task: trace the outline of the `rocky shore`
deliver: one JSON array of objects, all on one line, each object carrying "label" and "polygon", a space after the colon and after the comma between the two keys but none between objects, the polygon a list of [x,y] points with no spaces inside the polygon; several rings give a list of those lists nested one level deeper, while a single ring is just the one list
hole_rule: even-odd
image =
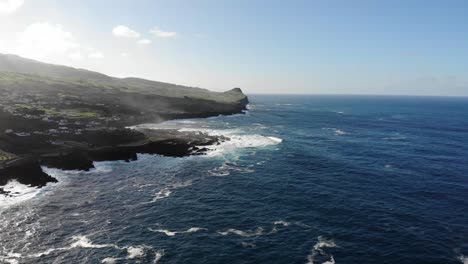
[{"label": "rocky shore", "polygon": [[172,119],[201,118],[242,113],[248,104],[248,99],[238,87],[225,92],[212,92],[205,89],[189,87],[135,78],[116,78],[85,70],[43,63],[14,56],[0,54],[0,194],[6,192],[1,188],[12,180],[28,185],[40,187],[57,180],[42,171],[41,166],[69,170],[91,170],[95,161],[136,160],[139,153],[154,154],[175,157],[182,157],[190,155],[202,155],[208,150],[206,146],[218,144],[229,139],[221,136],[212,136],[196,132],[182,132],[175,130],[161,130],[129,129],[125,127],[146,123],[157,123]]},{"label": "rocky shore", "polygon": [[207,146],[217,145],[230,139],[223,136],[211,136],[203,133],[195,132],[180,132],[176,130],[133,130],[124,128],[110,130],[106,129],[102,129],[94,131],[92,141],[86,143],[82,142],[68,141],[56,143],[57,148],[51,152],[35,155],[15,158],[1,164],[0,166],[0,194],[5,194],[1,187],[6,184],[11,180],[15,180],[23,184],[38,187],[44,186],[50,182],[57,182],[57,180],[43,172],[41,166],[66,170],[79,170],[88,171],[94,167],[93,161],[110,161],[123,160],[127,162],[137,160],[137,154],[152,154],[173,157],[182,157],[192,155],[204,155],[208,150]]}]

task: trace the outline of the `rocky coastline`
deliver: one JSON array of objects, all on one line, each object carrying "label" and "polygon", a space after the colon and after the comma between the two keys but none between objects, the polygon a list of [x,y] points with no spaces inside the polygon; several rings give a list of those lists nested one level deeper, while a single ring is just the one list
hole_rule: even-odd
[{"label": "rocky coastline", "polygon": [[215,145],[230,139],[222,136],[213,136],[196,132],[183,132],[175,130],[166,130],[130,129],[126,127],[147,123],[157,123],[175,119],[202,118],[243,113],[249,101],[240,88],[235,88],[225,92],[212,92],[208,90],[134,78],[125,78],[121,79],[94,72],[62,66],[47,64],[11,55],[0,55],[0,194],[7,194],[2,188],[10,181],[15,180],[22,184],[39,187],[58,180],[43,172],[41,166],[66,170],[81,170],[86,171],[94,168],[93,162],[121,160],[128,161],[137,160],[137,154],[154,154],[173,157],[182,157],[190,155],[202,155],[208,150],[207,146]]},{"label": "rocky coastline", "polygon": [[120,129],[100,129],[93,132],[101,135],[97,137],[94,134],[94,140],[101,140],[100,144],[69,141],[59,143],[58,148],[41,154],[18,157],[11,160],[0,165],[0,190],[0,194],[7,194],[1,187],[5,185],[11,180],[15,180],[22,184],[37,187],[42,187],[49,183],[57,182],[57,180],[44,172],[41,167],[42,166],[64,170],[75,170],[88,171],[94,168],[94,162],[123,160],[128,162],[137,160],[137,154],[149,154],[166,156],[171,157],[183,157],[193,155],[204,155],[208,150],[207,146],[214,146],[230,139],[223,136],[212,136],[204,133],[196,132],[182,132],[170,129],[151,130],[147,129],[141,130],[137,130],[125,128]]}]

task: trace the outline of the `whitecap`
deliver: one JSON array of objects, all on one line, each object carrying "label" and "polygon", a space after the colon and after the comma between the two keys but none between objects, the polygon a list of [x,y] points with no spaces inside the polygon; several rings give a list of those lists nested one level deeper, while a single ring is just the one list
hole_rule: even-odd
[{"label": "whitecap", "polygon": [[50,248],[42,252],[37,253],[29,255],[28,257],[32,257],[36,258],[51,254],[52,253],[58,251],[65,251],[77,248],[98,248],[96,249],[105,248],[110,248],[121,249],[121,248],[114,244],[93,244],[89,238],[83,235],[72,236],[72,241],[73,241],[70,246],[66,247]]},{"label": "whitecap", "polygon": [[225,162],[219,167],[209,170],[208,173],[211,176],[229,176],[231,171],[235,171],[241,173],[251,173],[256,171],[251,168],[251,166],[240,166],[235,163],[225,160]]},{"label": "whitecap", "polygon": [[160,259],[164,256],[164,251],[159,251],[155,253],[155,257],[153,261],[153,264],[154,264],[158,263]]},{"label": "whitecap", "polygon": [[22,184],[15,180],[10,180],[6,185],[0,187],[8,194],[0,194],[0,208],[4,208],[24,202],[33,198],[39,194],[40,188],[30,186]]},{"label": "whitecap", "polygon": [[250,231],[245,231],[234,229],[228,229],[225,231],[218,231],[218,234],[225,236],[227,235],[234,234],[242,237],[246,237],[259,236],[264,234],[264,229],[261,227],[259,227],[254,230]]},{"label": "whitecap", "polygon": [[127,253],[128,253],[127,259],[130,259],[141,258],[145,256],[145,248],[142,246],[137,247],[131,246],[130,245],[127,249]]},{"label": "whitecap", "polygon": [[287,221],[279,220],[281,221],[276,221],[272,223],[275,225],[289,226],[291,223],[289,222],[285,222]]},{"label": "whitecap", "polygon": [[119,247],[113,244],[93,244],[89,238],[85,236],[81,235],[76,235],[78,236],[73,236],[72,238],[75,242],[72,243],[70,247],[71,248],[105,248],[110,247],[117,248],[118,250]]},{"label": "whitecap", "polygon": [[336,128],[321,128],[324,130],[329,130],[334,132],[336,136],[337,135],[344,135],[348,134],[347,132]]},{"label": "whitecap", "polygon": [[[83,235],[75,235],[77,236],[72,236],[70,245],[64,247],[50,248],[41,252],[36,253],[24,256],[20,254],[14,253],[10,253],[6,256],[0,256],[0,261],[5,261],[11,263],[18,263],[18,259],[23,258],[37,258],[45,256],[55,252],[67,251],[79,248],[89,248],[96,249],[109,248],[113,248],[119,250],[125,250],[127,253],[127,259],[135,259],[144,257],[149,249],[155,256],[153,263],[157,263],[163,255],[163,251],[155,251],[150,247],[145,245],[129,246],[119,247],[118,245],[109,243],[107,244],[96,244],[91,241],[87,236]],[[122,258],[107,257],[102,259],[101,263],[111,264]]]},{"label": "whitecap", "polygon": [[468,264],[468,257],[463,255],[460,255],[458,258],[462,264]]},{"label": "whitecap", "polygon": [[78,170],[63,170],[55,168],[51,168],[44,166],[41,167],[44,172],[49,175],[55,178],[66,175],[88,174],[103,173],[107,173],[112,171],[112,163],[115,163],[115,161],[103,161],[101,162],[93,162],[93,164],[94,168],[92,168],[88,171]]},{"label": "whitecap", "polygon": [[[225,136],[229,138],[230,140],[225,141],[218,145],[205,146],[209,150],[210,150],[207,156],[217,156],[222,155],[226,153],[230,153],[234,152],[239,149],[254,148],[261,148],[276,145],[282,142],[282,139],[276,137],[268,136],[263,136],[258,134],[244,135],[239,135],[226,133]],[[215,131],[211,134],[220,133]]]},{"label": "whitecap", "polygon": [[153,202],[155,202],[159,200],[164,198],[169,197],[172,192],[167,188],[165,188],[161,190],[157,193],[155,195],[152,201]]},{"label": "whitecap", "polygon": [[257,227],[257,228],[253,230],[249,230],[245,231],[231,228],[224,231],[218,231],[217,233],[224,236],[231,235],[237,235],[243,237],[252,237],[266,235],[272,234],[277,232],[277,231],[276,227],[273,227],[270,231],[266,231],[263,227]]},{"label": "whitecap", "polygon": [[334,264],[335,262],[333,255],[330,254],[325,251],[326,248],[333,248],[337,246],[333,240],[323,238],[323,237],[319,236],[317,242],[313,247],[310,252],[310,254],[306,257],[307,261],[307,263],[305,264],[314,264],[315,258],[318,256],[329,258],[329,260],[321,263],[324,264]]},{"label": "whitecap", "polygon": [[270,137],[266,137],[268,138],[274,141],[274,142],[281,143],[283,140],[280,138],[269,136]]},{"label": "whitecap", "polygon": [[4,261],[2,262],[12,264],[17,264],[19,263],[18,259],[22,257],[22,255],[17,253],[13,253],[9,252],[6,256],[0,256],[0,261]]},{"label": "whitecap", "polygon": [[172,231],[165,229],[156,229],[148,228],[149,231],[160,233],[164,233],[167,236],[174,236],[178,234],[184,234],[198,232],[207,230],[206,228],[196,227],[192,227],[184,231]]},{"label": "whitecap", "polygon": [[250,248],[255,248],[256,246],[257,245],[251,242],[241,242],[241,244],[243,247]]},{"label": "whitecap", "polygon": [[[280,144],[283,140],[275,136],[255,134],[245,134],[245,132],[240,129],[209,129],[207,123],[207,120],[173,120],[156,124],[143,124],[129,128],[137,129],[135,128],[154,129],[175,129],[181,132],[197,132],[204,133],[211,136],[224,136],[230,139],[220,143],[208,146],[198,146],[201,148],[206,148],[210,151],[204,156],[208,156],[208,157],[221,155],[225,153],[231,153],[237,149],[252,148],[260,148]],[[262,129],[267,127],[261,126]]]},{"label": "whitecap", "polygon": [[101,261],[101,263],[106,264],[115,264],[118,259],[119,258],[107,257],[105,258]]},{"label": "whitecap", "polygon": [[[154,203],[158,201],[159,200],[169,197],[172,193],[172,190],[182,188],[184,188],[192,185],[192,180],[188,180],[188,181],[174,183],[171,185],[162,189],[154,195],[153,199],[151,201],[143,203],[144,204]],[[150,186],[149,184],[146,186]]]}]

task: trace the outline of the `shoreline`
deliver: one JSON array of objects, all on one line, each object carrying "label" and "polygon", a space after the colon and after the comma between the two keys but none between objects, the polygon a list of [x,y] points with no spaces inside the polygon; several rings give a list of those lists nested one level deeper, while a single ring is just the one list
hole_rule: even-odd
[{"label": "shoreline", "polygon": [[[58,182],[58,180],[42,171],[41,166],[65,170],[73,170],[88,171],[94,167],[94,162],[123,160],[128,162],[137,160],[137,154],[148,154],[172,157],[182,157],[196,155],[204,155],[209,150],[203,146],[219,144],[230,139],[223,136],[213,136],[198,132],[180,132],[174,129],[151,130],[147,129],[131,129],[125,127],[139,125],[143,123],[133,124],[128,124],[116,129],[103,128],[96,129],[97,138],[113,138],[112,142],[103,142],[103,144],[83,144],[83,142],[69,141],[60,142],[59,151],[47,151],[43,153],[16,157],[0,165],[0,195],[9,195],[3,188],[8,182],[15,180],[22,184],[39,188],[43,187],[50,183]],[[203,118],[225,115],[244,114],[247,109],[248,100],[243,103],[238,112],[210,113],[190,113],[166,115],[160,122],[180,119]]]}]

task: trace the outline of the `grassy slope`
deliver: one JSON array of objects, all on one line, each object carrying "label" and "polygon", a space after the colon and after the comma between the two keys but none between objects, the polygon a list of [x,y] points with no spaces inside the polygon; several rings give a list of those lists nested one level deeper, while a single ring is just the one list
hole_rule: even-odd
[{"label": "grassy slope", "polygon": [[245,98],[244,94],[238,90],[233,90],[222,93],[212,92],[205,89],[184,86],[135,78],[117,78],[108,76],[103,74],[82,69],[77,69],[70,67],[48,64],[24,58],[14,55],[8,55],[0,54],[0,80],[4,85],[9,84],[20,85],[25,83],[30,84],[36,82],[46,82],[52,85],[91,87],[98,87],[104,90],[110,90],[122,92],[154,95],[167,97],[180,98],[186,97],[197,98],[225,103],[235,103]]}]

